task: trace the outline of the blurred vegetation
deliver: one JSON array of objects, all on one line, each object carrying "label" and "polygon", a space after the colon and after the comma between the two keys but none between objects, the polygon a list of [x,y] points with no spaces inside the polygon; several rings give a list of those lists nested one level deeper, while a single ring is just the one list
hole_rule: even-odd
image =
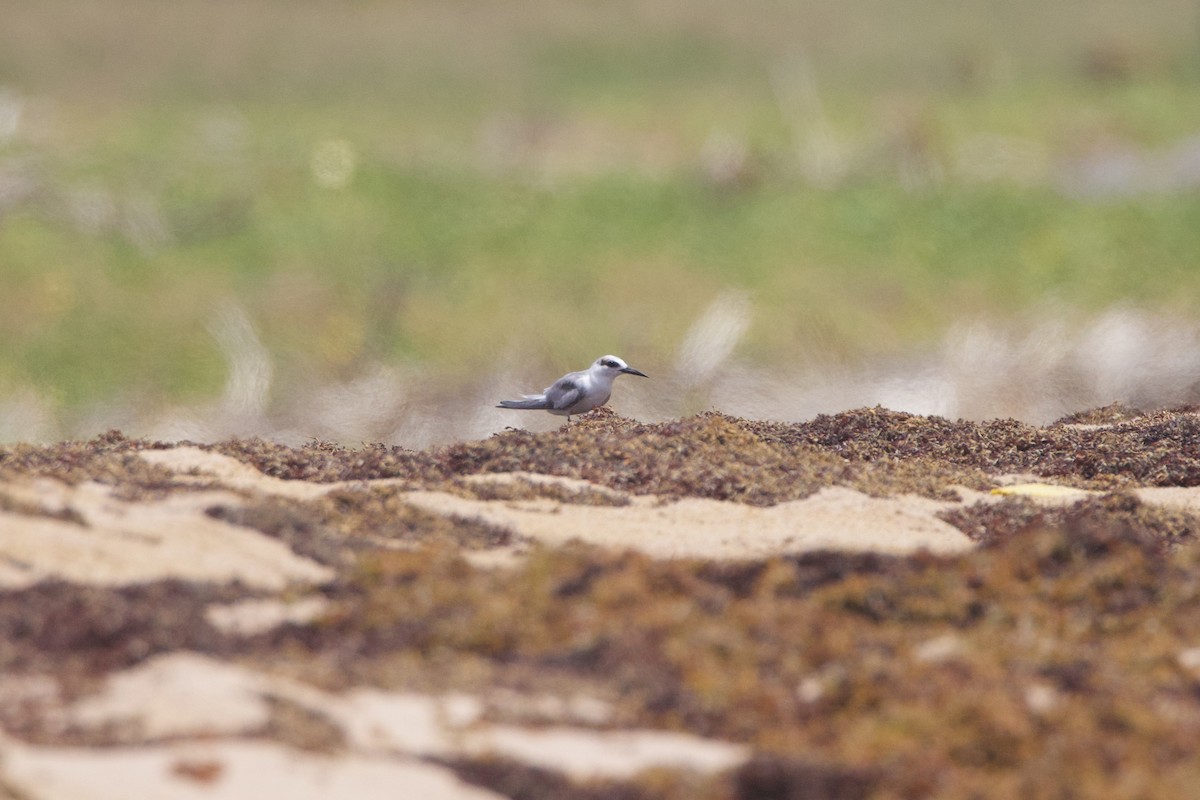
[{"label": "blurred vegetation", "polygon": [[1192,315],[1200,306],[1200,7],[1192,0],[1015,2],[681,2],[420,2],[53,0],[30,4],[8,1],[0,39],[0,397],[30,388],[65,414],[114,399],[153,405],[213,397],[228,370],[210,328],[217,309],[234,299],[257,325],[284,385],[346,378],[377,362],[413,364],[453,381],[515,358],[553,370],[613,351],[648,369],[670,362],[690,324],[725,287],[747,290],[756,312],[738,356],[760,364],[883,357],[929,342],[957,318],[1009,316],[1049,301],[1088,311],[1123,302]]}]

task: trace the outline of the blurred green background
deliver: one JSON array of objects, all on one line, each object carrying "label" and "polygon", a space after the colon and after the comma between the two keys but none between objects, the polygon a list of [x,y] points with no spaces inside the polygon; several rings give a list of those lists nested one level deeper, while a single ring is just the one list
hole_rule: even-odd
[{"label": "blurred green background", "polygon": [[[1142,365],[1187,342],[1200,306],[1200,5],[1194,0],[905,0],[563,2],[559,0],[384,2],[380,0],[0,0],[0,437],[10,440],[88,435],[117,424],[133,433],[389,439],[419,444],[531,421],[491,414],[496,391],[531,390],[610,351],[662,379],[636,388],[632,411],[663,416],[706,408],[784,416],[876,399],[869,388],[785,408],[687,379],[688,342],[721,350],[708,367],[815,379],[880,365],[927,372],[970,325],[985,343],[956,360],[988,370],[988,337],[1051,329],[1051,317],[1085,328],[1116,307],[1145,340],[1165,318],[1175,339],[1128,355]],[[1119,399],[1129,388],[1059,359],[1048,367],[1089,390],[1054,394],[1061,403]],[[1172,362],[1166,400],[1191,397],[1190,362]],[[1026,406],[948,404],[934,411],[1031,414]],[[996,341],[1010,363],[1005,385],[1020,381],[1022,351]],[[1103,363],[1110,340],[1073,349]]]}]

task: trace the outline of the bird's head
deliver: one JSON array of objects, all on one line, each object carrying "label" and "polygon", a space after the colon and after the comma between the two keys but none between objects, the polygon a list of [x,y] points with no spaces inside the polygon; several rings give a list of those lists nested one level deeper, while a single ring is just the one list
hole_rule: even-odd
[{"label": "bird's head", "polygon": [[642,377],[648,377],[642,372],[627,365],[625,361],[618,357],[611,355],[606,355],[597,359],[592,366],[592,370],[604,374],[608,374],[614,377],[619,374],[627,374],[636,375]]}]

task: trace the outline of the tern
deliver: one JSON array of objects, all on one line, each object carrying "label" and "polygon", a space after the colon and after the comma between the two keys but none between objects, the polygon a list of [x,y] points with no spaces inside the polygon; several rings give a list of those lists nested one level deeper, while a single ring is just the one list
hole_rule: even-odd
[{"label": "tern", "polygon": [[544,410],[556,415],[568,417],[568,424],[571,416],[586,413],[607,403],[611,395],[613,383],[618,375],[627,374],[648,377],[642,372],[629,366],[621,358],[611,355],[606,355],[597,359],[588,369],[569,373],[560,378],[540,394],[525,395],[521,400],[502,400],[497,407],[507,409]]}]

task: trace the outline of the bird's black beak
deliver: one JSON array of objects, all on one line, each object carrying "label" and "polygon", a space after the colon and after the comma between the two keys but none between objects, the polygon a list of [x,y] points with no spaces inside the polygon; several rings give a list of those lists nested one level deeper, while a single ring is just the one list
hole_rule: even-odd
[{"label": "bird's black beak", "polygon": [[620,370],[621,373],[626,374],[636,375],[642,377],[649,377],[644,373],[631,367],[626,367]]}]

